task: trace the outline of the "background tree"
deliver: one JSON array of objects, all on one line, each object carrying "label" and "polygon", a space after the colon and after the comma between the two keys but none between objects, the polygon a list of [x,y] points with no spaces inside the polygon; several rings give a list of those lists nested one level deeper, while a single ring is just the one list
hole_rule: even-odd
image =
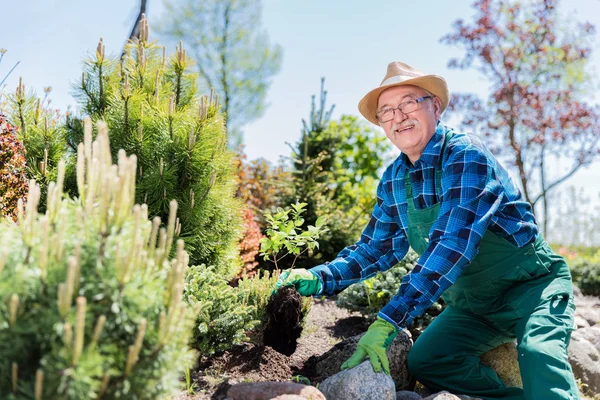
[{"label": "background tree", "polygon": [[261,2],[257,0],[208,0],[204,1],[182,0],[180,1],[165,1],[166,14],[158,30],[169,39],[176,42],[181,40],[191,51],[191,56],[196,63],[200,76],[200,88],[206,90],[214,88],[219,96],[227,119],[226,124],[230,145],[235,146],[242,142],[242,134],[240,128],[245,124],[262,116],[266,105],[266,94],[271,82],[271,77],[279,71],[283,51],[279,45],[271,45],[266,32],[261,27]]},{"label": "background tree", "polygon": [[355,242],[365,226],[375,203],[375,194],[380,170],[385,162],[385,155],[392,149],[386,138],[363,124],[355,116],[343,116],[337,121],[329,121],[334,108],[326,105],[327,93],[324,89],[324,80],[322,80],[320,98],[318,107],[313,95],[309,122],[303,120],[302,137],[292,150],[292,168],[291,191],[284,200],[287,205],[297,201],[307,204],[304,216],[306,225],[315,225],[318,217],[326,215],[328,231],[321,236],[319,250],[312,255],[303,255],[295,264],[302,267],[311,267],[325,261],[333,259],[344,247]]},{"label": "background tree", "polygon": [[[568,22],[559,19],[557,8],[558,0],[513,1],[507,0],[477,0],[473,5],[477,13],[470,24],[462,20],[456,21],[452,32],[441,39],[444,44],[457,45],[465,50],[464,57],[450,60],[449,67],[464,69],[473,68],[482,73],[490,82],[490,91],[487,99],[481,99],[473,94],[454,94],[450,109],[463,114],[462,127],[486,137],[493,151],[506,159],[516,170],[525,199],[531,203],[539,217],[540,203],[544,218],[544,234],[549,226],[548,193],[569,178],[582,167],[591,164],[597,157],[600,132],[598,107],[589,104],[583,99],[593,87],[592,78],[585,70],[591,53],[595,28],[588,23]],[[567,168],[550,168],[564,164]]]}]

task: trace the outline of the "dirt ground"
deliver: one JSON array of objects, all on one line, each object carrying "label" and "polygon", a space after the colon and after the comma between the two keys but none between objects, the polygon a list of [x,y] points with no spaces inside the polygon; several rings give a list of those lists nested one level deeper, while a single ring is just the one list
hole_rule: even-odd
[{"label": "dirt ground", "polygon": [[222,353],[201,361],[197,369],[190,374],[193,382],[192,389],[189,393],[181,393],[175,400],[211,400],[224,399],[228,388],[233,384],[241,382],[276,381],[297,380],[301,383],[308,383],[311,379],[310,372],[311,368],[309,360],[311,356],[318,356],[329,350],[343,338],[353,336],[363,332],[368,328],[368,322],[358,313],[354,313],[336,306],[334,297],[314,300],[297,347],[296,351],[289,357],[279,353],[268,347],[258,346],[251,344],[244,344]]}]

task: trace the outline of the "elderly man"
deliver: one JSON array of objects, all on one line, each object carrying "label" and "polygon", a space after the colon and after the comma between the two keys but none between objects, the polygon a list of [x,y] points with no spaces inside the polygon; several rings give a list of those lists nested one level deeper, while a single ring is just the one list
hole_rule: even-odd
[{"label": "elderly man", "polygon": [[[360,101],[359,110],[366,119],[382,128],[401,154],[384,172],[377,190],[377,201],[370,221],[357,243],[346,248],[332,261],[308,270],[295,269],[281,275],[278,285],[294,285],[301,295],[334,295],[350,285],[393,267],[404,257],[410,245],[420,256],[417,265],[403,280],[396,295],[380,311],[376,320],[361,339],[353,356],[342,365],[342,369],[355,367],[368,356],[375,371],[390,373],[386,350],[399,330],[407,326],[441,296],[448,306],[421,335],[408,355],[408,368],[417,379],[431,389],[462,393],[485,399],[578,399],[579,395],[568,360],[567,350],[574,319],[574,305],[570,272],[564,260],[553,252],[540,234],[531,208],[502,166],[478,139],[455,131],[440,123],[440,117],[450,101],[448,89],[443,77],[425,74],[401,62],[390,63],[384,80]],[[505,386],[494,371],[480,363],[479,355],[516,338],[523,389]]]}]

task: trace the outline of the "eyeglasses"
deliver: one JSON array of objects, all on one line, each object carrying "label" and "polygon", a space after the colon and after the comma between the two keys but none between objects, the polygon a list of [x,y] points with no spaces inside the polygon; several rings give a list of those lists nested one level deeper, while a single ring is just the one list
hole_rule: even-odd
[{"label": "eyeglasses", "polygon": [[432,100],[433,96],[424,96],[413,100],[409,100],[400,104],[396,107],[392,108],[385,108],[376,113],[376,118],[380,123],[384,123],[392,120],[395,116],[395,111],[398,110],[404,114],[408,114],[418,110],[420,108],[419,103],[431,98]]}]

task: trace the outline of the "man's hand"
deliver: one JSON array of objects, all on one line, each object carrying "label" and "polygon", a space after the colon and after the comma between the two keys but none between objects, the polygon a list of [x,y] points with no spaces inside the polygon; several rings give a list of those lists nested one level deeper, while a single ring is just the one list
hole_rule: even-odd
[{"label": "man's hand", "polygon": [[282,272],[276,284],[276,287],[273,293],[283,286],[294,286],[299,294],[303,296],[310,296],[318,293],[321,289],[321,285],[316,275],[305,269],[293,269]]},{"label": "man's hand", "polygon": [[341,366],[341,370],[352,368],[358,366],[368,356],[372,365],[374,372],[381,372],[382,368],[385,373],[390,374],[389,361],[386,352],[389,346],[397,335],[398,331],[395,326],[381,318],[377,316],[377,320],[371,324],[368,330],[359,341],[355,353]]}]

